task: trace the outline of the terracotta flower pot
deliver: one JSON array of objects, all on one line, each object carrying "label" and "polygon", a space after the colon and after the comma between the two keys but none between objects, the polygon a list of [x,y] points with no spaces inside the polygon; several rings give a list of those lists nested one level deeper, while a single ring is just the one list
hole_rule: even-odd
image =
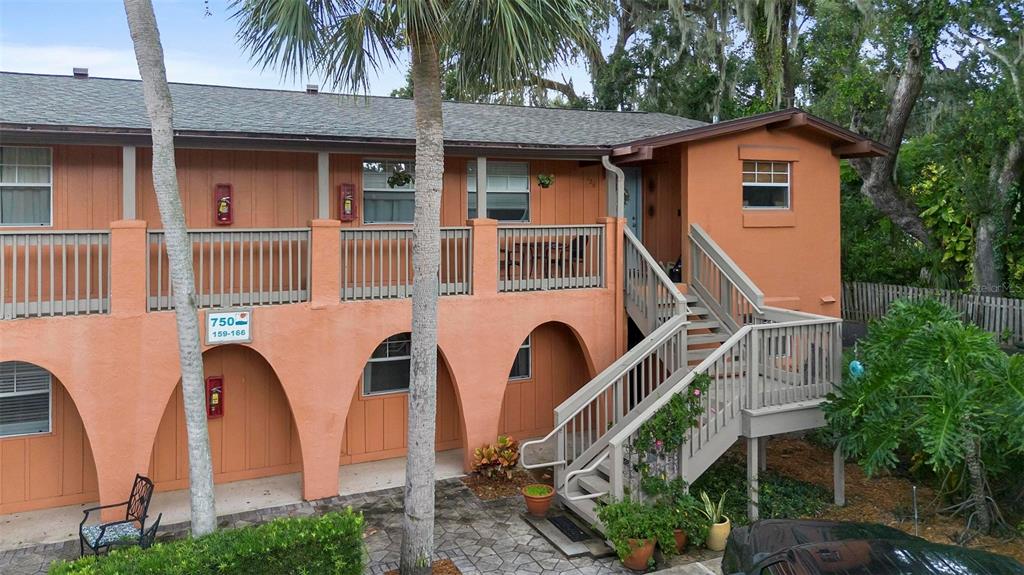
[{"label": "terracotta flower pot", "polygon": [[[542,484],[532,484],[523,487],[521,491],[525,500],[527,508],[529,514],[536,517],[545,517],[550,506],[555,493],[551,486]],[[543,487],[548,489],[547,494],[540,496],[528,495],[527,490],[539,487]]]},{"label": "terracotta flower pot", "polygon": [[706,545],[709,550],[717,551],[721,551],[725,549],[727,539],[731,530],[731,522],[728,517],[723,517],[724,521],[711,526],[707,538]]},{"label": "terracotta flower pot", "polygon": [[649,561],[655,549],[656,541],[655,537],[645,540],[629,539],[628,543],[631,553],[627,558],[623,560],[623,565],[629,569],[637,571],[647,571]]},{"label": "terracotta flower pot", "polygon": [[676,550],[677,553],[682,553],[685,549],[687,545],[688,541],[688,536],[686,532],[682,529],[674,529],[673,535],[674,534]]}]

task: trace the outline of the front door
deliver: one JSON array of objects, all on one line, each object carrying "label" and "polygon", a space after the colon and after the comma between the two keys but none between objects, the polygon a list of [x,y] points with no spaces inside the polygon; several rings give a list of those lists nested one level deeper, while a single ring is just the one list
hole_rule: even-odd
[{"label": "front door", "polygon": [[624,188],[625,190],[625,213],[626,223],[634,234],[642,241],[643,235],[642,227],[643,223],[642,173],[640,168],[636,167],[628,167],[623,169],[625,176]]}]

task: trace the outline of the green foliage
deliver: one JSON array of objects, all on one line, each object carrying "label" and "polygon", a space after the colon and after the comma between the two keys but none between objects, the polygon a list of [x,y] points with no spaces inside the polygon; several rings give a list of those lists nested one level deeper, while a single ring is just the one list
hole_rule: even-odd
[{"label": "green foliage", "polygon": [[544,497],[554,493],[554,489],[551,485],[537,484],[532,484],[524,487],[522,492],[526,495],[532,497]]},{"label": "green foliage", "polygon": [[924,167],[919,180],[910,187],[911,194],[917,203],[924,208],[921,215],[925,225],[937,240],[942,250],[941,263],[969,285],[972,274],[971,263],[974,250],[973,232],[965,203],[965,199],[951,173],[945,166],[931,163]]},{"label": "green foliage", "polygon": [[896,302],[885,317],[870,325],[867,337],[859,343],[859,352],[866,371],[859,379],[847,378],[839,393],[830,394],[823,410],[842,451],[855,459],[869,475],[919,461],[941,477],[960,473],[968,458],[984,459],[984,473],[991,484],[1007,466],[1007,462],[1024,451],[1024,374],[1019,361],[1003,354],[993,336],[973,325],[963,323],[952,310],[934,301],[927,300],[915,303]]},{"label": "green foliage", "polygon": [[115,550],[106,556],[83,558],[75,561],[55,563],[48,572],[53,575],[246,575],[257,573],[268,575],[358,575],[362,573],[366,558],[362,539],[363,517],[349,509],[343,512],[332,512],[319,517],[284,518],[259,526],[217,531],[206,536],[156,544],[148,549],[133,547]]},{"label": "green foliage", "polygon": [[717,504],[713,503],[706,491],[700,491],[700,499],[703,505],[699,510],[711,524],[716,524],[724,522],[726,516],[724,514],[725,504],[728,491],[723,491]]},{"label": "green foliage", "polygon": [[489,478],[500,476],[510,479],[520,457],[518,441],[507,435],[502,435],[497,438],[496,443],[482,446],[475,449],[473,456],[473,470]]},{"label": "green foliage", "polygon": [[642,424],[634,436],[632,447],[635,451],[643,453],[670,453],[679,449],[685,442],[690,429],[696,425],[704,411],[701,402],[711,382],[707,374],[702,373],[696,375],[683,393],[676,394],[649,419]]},{"label": "green foliage", "polygon": [[[831,499],[830,493],[822,487],[794,479],[769,470],[759,475],[760,503],[759,511],[762,518],[809,518],[818,516]],[[727,456],[714,463],[691,487],[691,491],[695,490],[706,491],[710,493],[731,493],[726,500],[723,512],[733,523],[744,524],[748,522],[746,512],[748,501],[746,486],[745,464],[734,456]]]},{"label": "green foliage", "polygon": [[[605,528],[605,533],[621,560],[625,560],[632,552],[629,539],[641,540],[656,539],[661,542],[674,542],[673,529],[673,514],[668,506],[648,504],[627,498],[619,501],[601,501],[597,507],[597,516]],[[663,551],[672,545],[663,545]]]}]

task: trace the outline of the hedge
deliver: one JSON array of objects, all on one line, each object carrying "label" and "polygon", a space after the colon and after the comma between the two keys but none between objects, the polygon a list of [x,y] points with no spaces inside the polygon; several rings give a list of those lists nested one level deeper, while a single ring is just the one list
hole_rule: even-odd
[{"label": "hedge", "polygon": [[246,575],[257,573],[271,575],[357,575],[363,573],[365,554],[362,538],[363,517],[349,509],[343,512],[332,512],[318,517],[282,518],[263,525],[218,531],[200,538],[188,538],[154,545],[146,550],[135,547],[120,548],[100,557],[87,557],[73,561],[56,563],[49,570],[50,575]]}]

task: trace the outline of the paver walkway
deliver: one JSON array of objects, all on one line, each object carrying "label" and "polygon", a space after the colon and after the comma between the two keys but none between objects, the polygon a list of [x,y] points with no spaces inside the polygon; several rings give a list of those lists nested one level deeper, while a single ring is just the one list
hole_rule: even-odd
[{"label": "paver walkway", "polygon": [[[521,499],[516,497],[487,502],[481,501],[457,479],[439,481],[436,485],[436,510],[435,533],[437,559],[451,559],[465,575],[488,573],[515,573],[587,575],[630,573],[613,557],[599,559],[583,558],[567,559],[519,517],[523,510]],[[379,491],[247,512],[224,517],[219,521],[220,527],[240,527],[265,522],[278,517],[317,514],[350,506],[363,513],[366,521],[366,542],[369,554],[368,573],[378,575],[398,567],[402,532],[402,488]],[[0,552],[0,573],[7,575],[29,575],[44,574],[52,560],[78,557],[77,540]],[[183,536],[187,526],[179,523],[162,531],[161,539]]]}]

